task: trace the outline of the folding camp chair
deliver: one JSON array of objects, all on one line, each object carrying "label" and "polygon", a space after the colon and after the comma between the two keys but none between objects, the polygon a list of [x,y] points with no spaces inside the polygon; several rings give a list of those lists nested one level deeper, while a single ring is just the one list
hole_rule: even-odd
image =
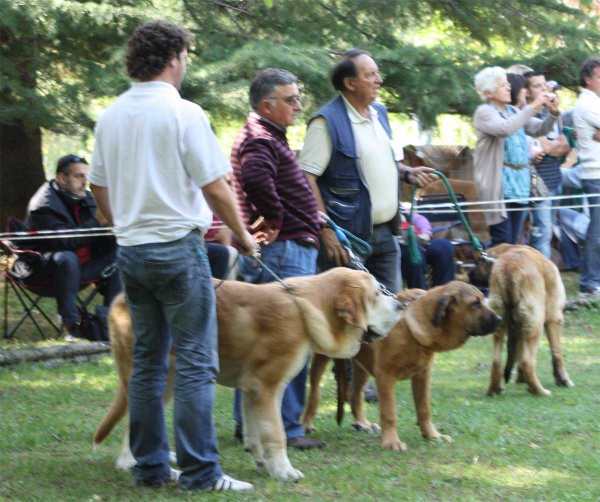
[{"label": "folding camp chair", "polygon": [[[52,320],[50,316],[40,305],[41,299],[45,297],[54,297],[53,287],[50,279],[35,285],[27,284],[24,280],[22,270],[11,267],[11,262],[19,258],[19,266],[33,265],[43,257],[40,252],[19,248],[18,241],[0,240],[1,249],[5,253],[6,257],[4,276],[5,283],[4,290],[4,319],[3,334],[4,338],[12,338],[27,318],[31,320],[44,340],[46,335],[36,316],[36,314],[47,321],[52,332],[60,336],[62,331]],[[98,287],[103,279],[91,281],[80,282],[79,286],[80,292],[90,285],[95,287],[85,296],[79,294],[77,298],[79,312],[84,313],[99,291]],[[8,297],[12,293],[18,299],[23,311],[22,315],[9,327],[10,302]],[[12,233],[26,230],[24,222],[14,217],[8,217],[7,222],[7,231]],[[107,278],[115,271],[114,267],[108,272]]]}]

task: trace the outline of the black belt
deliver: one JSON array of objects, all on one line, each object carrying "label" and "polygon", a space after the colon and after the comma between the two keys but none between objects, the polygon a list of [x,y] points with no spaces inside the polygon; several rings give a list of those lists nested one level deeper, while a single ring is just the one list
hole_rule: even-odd
[{"label": "black belt", "polygon": [[313,238],[307,237],[302,237],[294,240],[296,243],[302,246],[308,247],[312,247],[316,248],[318,247],[317,240]]}]

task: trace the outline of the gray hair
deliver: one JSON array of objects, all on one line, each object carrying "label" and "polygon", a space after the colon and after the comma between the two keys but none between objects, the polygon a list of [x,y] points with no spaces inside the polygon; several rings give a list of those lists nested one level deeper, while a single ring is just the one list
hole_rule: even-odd
[{"label": "gray hair", "polygon": [[253,110],[256,111],[263,99],[273,93],[277,86],[295,84],[297,81],[296,77],[290,72],[284,69],[268,68],[267,69],[259,71],[255,76],[250,86],[249,97],[250,104]]},{"label": "gray hair", "polygon": [[487,101],[488,99],[485,93],[495,91],[498,87],[498,79],[506,76],[507,71],[500,67],[487,67],[475,75],[474,84],[477,91],[483,101]]},{"label": "gray hair", "polygon": [[519,75],[523,75],[528,72],[532,71],[532,69],[525,65],[521,64],[514,64],[506,69],[507,73],[510,73]]}]

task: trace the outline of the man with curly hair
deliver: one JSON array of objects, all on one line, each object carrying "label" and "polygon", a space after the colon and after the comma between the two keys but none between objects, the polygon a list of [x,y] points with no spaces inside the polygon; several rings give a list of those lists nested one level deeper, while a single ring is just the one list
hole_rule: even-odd
[{"label": "man with curly hair", "polygon": [[[133,356],[134,363],[129,392],[130,424],[130,447],[136,463],[131,471],[138,485],[159,486],[168,481],[177,481],[183,490],[250,490],[253,486],[224,475],[221,470],[213,417],[216,378],[218,367],[215,296],[203,237],[212,222],[211,209],[233,230],[233,238],[246,255],[253,251],[254,241],[245,229],[224,176],[232,170],[212,131],[208,119],[201,107],[181,98],[179,92],[186,70],[186,57],[192,38],[187,30],[162,20],[140,26],[128,41],[127,68],[130,78],[138,80],[108,108],[96,125],[96,142],[90,174],[91,188],[102,212],[113,225],[119,246],[120,272],[130,309],[135,336]],[[174,411],[175,445],[180,472],[169,467],[169,447],[162,398],[166,385],[171,344],[175,350],[176,368]]]}]

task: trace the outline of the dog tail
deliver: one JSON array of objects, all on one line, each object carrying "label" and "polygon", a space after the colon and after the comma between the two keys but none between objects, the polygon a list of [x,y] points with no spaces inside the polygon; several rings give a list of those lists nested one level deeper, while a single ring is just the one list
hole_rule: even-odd
[{"label": "dog tail", "polygon": [[128,390],[122,385],[120,384],[118,392],[110,408],[104,417],[94,436],[93,442],[94,448],[101,444],[111,432],[115,426],[126,414],[128,407]]},{"label": "dog tail", "polygon": [[520,322],[517,317],[517,306],[518,300],[514,295],[516,287],[511,276],[507,275],[506,279],[505,300],[505,313],[507,337],[507,359],[504,371],[504,379],[507,384],[510,380],[514,365],[518,338],[520,331]]},{"label": "dog tail", "polygon": [[347,360],[341,359],[335,359],[334,362],[335,368],[337,375],[337,410],[336,419],[339,426],[343,422],[344,414],[344,405],[346,397],[346,390],[347,386],[346,377],[346,366]]}]

